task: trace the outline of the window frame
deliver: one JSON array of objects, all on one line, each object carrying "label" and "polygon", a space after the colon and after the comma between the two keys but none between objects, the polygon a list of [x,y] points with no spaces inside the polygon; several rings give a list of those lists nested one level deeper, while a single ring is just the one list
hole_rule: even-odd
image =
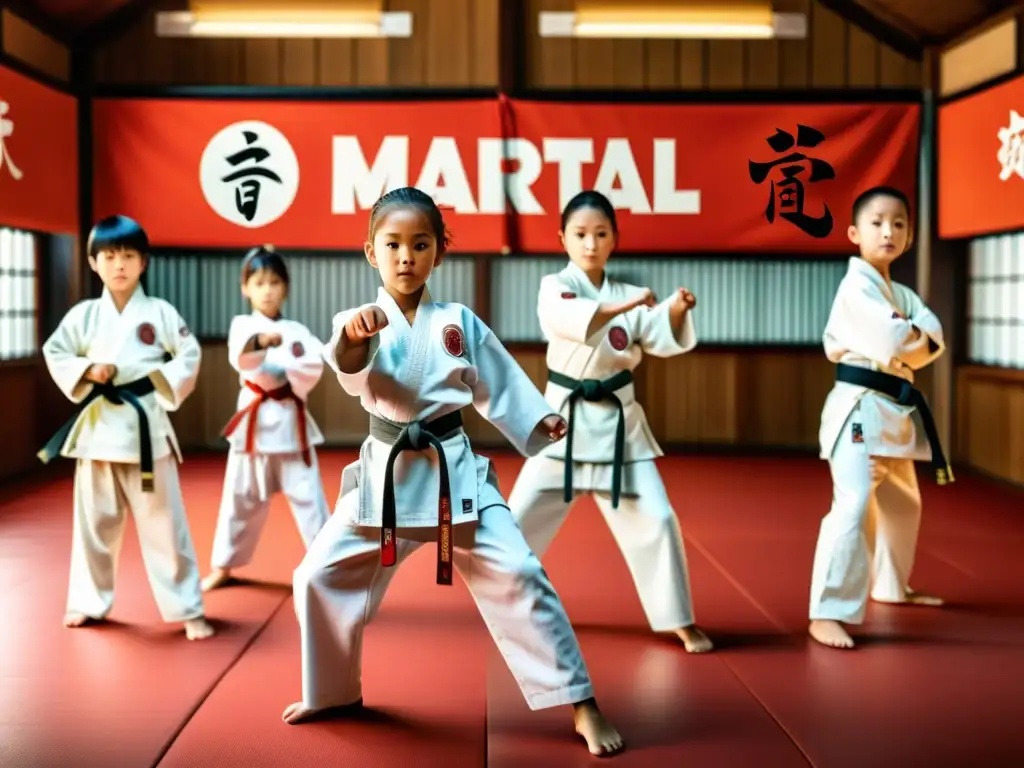
[{"label": "window frame", "polygon": [[44,298],[41,272],[43,239],[47,236],[37,231],[4,224],[0,222],[0,229],[6,229],[15,234],[25,234],[31,238],[32,248],[32,273],[34,297],[33,317],[34,335],[34,345],[30,353],[14,357],[0,357],[0,367],[8,368],[34,364],[42,358],[43,328],[43,321],[42,302]]}]

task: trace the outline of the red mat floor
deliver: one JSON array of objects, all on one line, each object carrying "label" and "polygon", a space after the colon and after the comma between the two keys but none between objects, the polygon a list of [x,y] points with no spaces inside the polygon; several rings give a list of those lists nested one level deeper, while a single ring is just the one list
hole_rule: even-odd
[{"label": "red mat floor", "polygon": [[[925,517],[914,584],[951,601],[944,610],[872,606],[856,652],[844,653],[817,647],[805,635],[809,570],[819,520],[831,498],[826,464],[812,460],[677,457],[660,462],[686,536],[698,619],[718,643],[716,653],[689,657],[675,642],[649,633],[624,564],[592,501],[581,501],[544,561],[576,627],[603,706],[627,740],[628,748],[613,764],[627,766],[882,768],[998,768],[1024,765],[1024,575],[1024,494],[966,476],[947,489],[925,484]],[[69,556],[71,482],[64,475],[5,489],[0,497],[0,603],[6,622],[0,637],[0,765],[4,768],[392,768],[441,765],[556,768],[597,764],[572,732],[570,708],[530,712],[494,647],[462,583],[448,590],[433,585],[433,548],[425,547],[397,575],[377,619],[366,632],[364,691],[372,713],[358,721],[286,726],[279,713],[299,695],[298,635],[289,583],[303,550],[286,506],[279,498],[245,585],[212,592],[206,606],[220,633],[210,641],[188,644],[178,628],[161,624],[146,581],[133,528],[126,537],[111,625],[72,632],[61,627]],[[202,567],[207,572],[224,456],[193,456],[182,468],[186,501]],[[333,501],[348,452],[322,456],[326,491]],[[510,491],[521,461],[511,456],[497,458],[503,491]]]}]

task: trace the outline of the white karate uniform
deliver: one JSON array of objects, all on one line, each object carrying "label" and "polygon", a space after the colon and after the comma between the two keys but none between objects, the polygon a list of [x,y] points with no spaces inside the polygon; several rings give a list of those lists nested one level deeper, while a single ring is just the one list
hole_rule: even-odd
[{"label": "white karate uniform", "polygon": [[[238,397],[235,429],[228,437],[230,445],[224,487],[212,552],[213,568],[236,568],[250,563],[269,513],[270,499],[279,490],[286,496],[306,549],[331,515],[321,481],[315,447],[323,443],[323,436],[304,404],[323,373],[322,343],[301,323],[284,319],[274,320],[258,312],[233,318],[228,337],[229,362],[238,373],[242,387]],[[277,347],[248,352],[243,351],[251,338],[260,333],[279,333],[283,342]],[[288,392],[303,403],[301,419],[296,401],[282,394]],[[278,398],[259,394],[277,392]],[[257,408],[254,423],[251,409]]]},{"label": "white karate uniform", "polygon": [[[618,409],[613,402],[577,402],[572,450],[574,490],[592,494],[626,561],[651,628],[655,631],[669,631],[694,624],[687,562],[680,527],[654,460],[663,454],[650,429],[642,406],[636,401],[634,384],[628,384],[615,393],[622,403],[626,426],[621,498],[617,509],[612,507],[611,486]],[[653,308],[639,307],[616,317],[587,338],[587,330],[601,303],[623,303],[636,297],[643,289],[606,277],[599,290],[579,267],[571,262],[562,272],[542,278],[537,311],[547,344],[547,368],[577,380],[590,379],[604,380],[624,370],[634,371],[645,353],[664,358],[686,353],[697,345],[692,313],[687,313],[678,338],[672,332],[669,313],[670,299]],[[573,503],[564,501],[564,467],[567,439],[551,445],[525,463],[509,498],[509,506],[531,549],[542,556],[564,522]],[[550,406],[568,419],[568,389],[548,381],[545,396]]]},{"label": "white karate uniform", "polygon": [[[538,390],[494,335],[467,307],[452,303],[433,303],[425,289],[412,327],[393,299],[381,288],[375,304],[385,311],[390,324],[371,340],[367,366],[352,374],[339,372],[335,354],[344,343],[343,327],[357,309],[339,313],[323,353],[345,391],[359,398],[369,414],[400,423],[431,420],[472,405],[526,455],[535,452],[550,439],[538,423],[552,413]],[[487,458],[474,454],[464,430],[459,429],[442,442],[450,477],[454,549],[453,564],[467,585],[499,649],[532,709],[583,701],[594,695],[574,632],[555,591],[515,525],[499,491],[496,475]],[[385,467],[392,446],[371,436],[362,444],[359,460],[344,469],[338,507],[294,574],[294,597],[302,638],[302,699],[305,706],[319,709],[353,703],[361,698],[361,651],[364,628],[375,614],[397,567],[382,567],[380,543]],[[394,467],[398,563],[437,534],[439,478],[437,453],[431,450],[402,452]]]},{"label": "white karate uniform", "polygon": [[120,314],[106,289],[100,298],[81,301],[68,312],[42,349],[49,372],[62,392],[74,403],[82,403],[94,386],[82,378],[92,364],[113,364],[118,368],[113,384],[122,385],[150,376],[156,391],[139,398],[148,419],[154,460],[153,492],[141,491],[139,416],[129,404],[114,404],[100,396],[77,415],[75,426],[61,448],[61,455],[77,459],[74,487],[74,525],[67,611],[102,620],[112,609],[116,568],[128,510],[132,511],[138,531],[143,559],[159,611],[166,622],[179,622],[203,616],[204,612],[197,562],[184,505],[175,461],[181,462],[180,450],[167,412],[177,410],[195,387],[201,360],[201,347],[175,308],[161,299],[148,297],[140,285]]},{"label": "white karate uniform", "polygon": [[[869,591],[876,600],[904,601],[913,565],[921,514],[921,502],[914,461],[928,461],[932,455],[919,414],[913,406],[903,405],[874,390],[837,381],[823,408],[819,438],[822,458],[828,458],[834,487],[831,510],[822,520],[813,566],[809,618],[856,624],[863,622]],[[910,288],[898,283],[887,283],[878,271],[862,258],[853,257],[837,292],[823,337],[826,355],[831,362],[873,369],[913,382],[913,371],[923,368],[943,354],[945,348],[941,323]],[[915,328],[921,331],[920,339],[912,340]]]}]

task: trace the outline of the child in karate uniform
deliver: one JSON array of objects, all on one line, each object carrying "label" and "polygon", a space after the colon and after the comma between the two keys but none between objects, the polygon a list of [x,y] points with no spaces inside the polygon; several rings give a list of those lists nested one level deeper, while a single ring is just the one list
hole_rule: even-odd
[{"label": "child in karate uniform", "polygon": [[89,265],[105,285],[100,298],[81,301],[68,312],[42,349],[49,372],[62,392],[79,407],[76,413],[39,453],[44,463],[59,455],[76,459],[71,567],[65,626],[76,627],[105,619],[113,607],[116,568],[128,512],[134,516],[149,582],[164,622],[182,622],[189,640],[209,638],[215,631],[205,618],[196,556],[186,515],[176,465],[182,458],[167,412],[177,410],[194,389],[201,361],[201,347],[175,308],[164,300],[148,297],[139,282],[147,264],[149,245],[146,233],[135,221],[123,216],[112,216],[95,224],[87,243]]},{"label": "child in karate uniform", "polygon": [[306,549],[329,518],[330,510],[322,486],[315,447],[323,443],[323,436],[305,407],[309,394],[319,381],[323,370],[322,344],[303,324],[281,317],[281,308],[288,295],[289,275],[284,259],[269,246],[251,249],[242,262],[241,291],[252,307],[252,314],[234,317],[228,335],[229,361],[239,375],[241,385],[236,412],[223,431],[231,444],[212,554],[213,571],[203,582],[204,591],[220,587],[232,579],[232,570],[250,563],[268,516],[271,496],[279,491],[286,495]]},{"label": "child in karate uniform", "polygon": [[568,437],[527,460],[510,495],[509,506],[531,549],[543,556],[572,508],[574,491],[586,491],[594,497],[624,556],[652,631],[676,633],[690,653],[711,651],[712,642],[695,623],[684,546],[679,524],[654,460],[663,454],[650,431],[643,408],[635,399],[633,373],[645,353],[661,357],[679,356],[693,349],[697,342],[691,310],[697,303],[692,293],[682,288],[658,305],[650,290],[615,281],[604,272],[618,239],[615,211],[607,197],[595,191],[583,191],[570,200],[563,211],[560,236],[571,262],[562,272],[543,278],[538,299],[538,317],[547,343],[548,384],[545,395],[550,406],[568,418]]},{"label": "child in karate uniform", "polygon": [[359,460],[344,471],[339,505],[295,573],[294,594],[302,641],[302,700],[285,709],[284,721],[295,724],[323,710],[357,706],[362,702],[361,655],[364,628],[376,613],[397,565],[432,537],[437,540],[437,582],[451,585],[453,567],[462,576],[531,709],[573,704],[576,728],[593,754],[610,755],[623,749],[622,738],[600,713],[578,643],[557,595],[517,527],[499,491],[494,470],[486,459],[475,454],[462,428],[461,409],[471,405],[497,426],[522,453],[533,453],[564,434],[565,425],[494,335],[465,305],[433,302],[425,287],[432,270],[443,261],[448,240],[441,212],[427,194],[408,187],[384,194],[372,210],[366,256],[384,281],[375,302],[337,314],[324,355],[346,392],[359,398],[370,415],[370,435],[361,448]]},{"label": "child in karate uniform", "polygon": [[945,350],[941,323],[915,292],[891,279],[890,266],[911,247],[912,235],[909,201],[902,191],[883,187],[869,189],[855,201],[848,237],[860,249],[860,256],[851,258],[847,274],[840,283],[824,333],[824,349],[829,360],[837,365],[837,381],[823,408],[820,433],[821,457],[828,459],[833,482],[832,508],[822,521],[813,566],[810,602],[810,635],[820,643],[835,648],[853,648],[854,642],[844,626],[863,623],[868,597],[880,602],[941,606],[942,600],[913,591],[909,586],[920,524],[921,502],[914,461],[930,461],[940,485],[953,481],[927,402],[913,386],[914,373],[936,360]]}]

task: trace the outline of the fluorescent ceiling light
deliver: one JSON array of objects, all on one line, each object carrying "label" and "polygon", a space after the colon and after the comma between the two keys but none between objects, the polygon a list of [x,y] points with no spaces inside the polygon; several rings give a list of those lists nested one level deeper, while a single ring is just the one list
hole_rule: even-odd
[{"label": "fluorescent ceiling light", "polygon": [[383,12],[373,18],[332,18],[330,14],[313,15],[282,12],[270,15],[265,13],[248,16],[241,13],[231,16],[219,14],[212,18],[187,12],[158,12],[156,16],[156,33],[158,37],[268,38],[381,38],[412,37],[412,14],[408,12]]},{"label": "fluorescent ceiling light", "polygon": [[612,38],[760,39],[782,38],[787,39],[805,39],[807,32],[807,15],[800,13],[770,13],[763,22],[736,20],[716,21],[712,18],[687,20],[667,15],[662,22],[649,17],[630,21],[626,18],[589,20],[586,16],[571,12],[540,12],[539,17],[539,33],[541,37]]}]

